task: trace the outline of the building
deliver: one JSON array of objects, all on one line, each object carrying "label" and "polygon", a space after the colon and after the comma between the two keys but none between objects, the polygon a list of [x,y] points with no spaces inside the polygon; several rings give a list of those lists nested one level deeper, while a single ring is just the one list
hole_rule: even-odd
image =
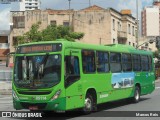
[{"label": "building", "polygon": [[73,27],[74,31],[79,32],[84,32],[85,34],[84,38],[81,40],[80,41],[82,42],[96,44],[128,44],[135,47],[136,45],[136,36],[137,24],[135,18],[131,15],[131,11],[127,12],[128,10],[120,12],[119,12],[112,8],[105,9],[95,5],[94,5],[87,8],[77,11],[74,12],[73,19]]},{"label": "building", "polygon": [[[155,39],[155,37],[160,35],[160,0],[153,0],[153,4],[152,6],[148,6],[144,7],[141,13],[141,29],[142,37],[140,43],[143,43],[152,39],[156,40]],[[149,44],[145,46],[142,46],[142,48],[149,49],[153,51],[157,50],[156,46],[155,48],[155,43],[151,44],[151,45]]]},{"label": "building", "polygon": [[10,4],[11,6],[11,11],[18,11],[33,10],[40,9],[40,4],[41,4],[40,0],[0,0],[0,3],[3,4]]},{"label": "building", "polygon": [[0,30],[0,62],[3,61],[7,60],[6,59],[6,54],[9,53],[9,37],[10,31],[8,30]]},{"label": "building", "polygon": [[23,0],[24,3],[25,1],[25,10],[33,10],[40,9],[40,4],[41,4],[40,0],[24,0],[26,1]]},{"label": "building", "polygon": [[41,22],[41,30],[46,28],[49,24],[63,25],[67,26],[71,25],[72,29],[76,32],[83,32],[85,35],[83,39],[77,40],[79,42],[89,43],[96,44],[128,44],[135,47],[136,45],[136,36],[137,24],[135,18],[131,15],[131,11],[126,10],[126,11],[119,12],[112,8],[105,9],[95,5],[81,10],[76,11],[72,10],[52,10],[50,9],[42,11],[43,10],[22,11],[12,11],[11,14],[10,18],[11,22],[11,31],[9,39],[10,39],[10,50],[11,52],[15,51],[15,47],[14,47],[17,43],[17,36],[21,35],[27,32],[31,28],[32,24],[39,22]]},{"label": "building", "polygon": [[72,13],[73,15],[73,11],[65,10],[52,10],[48,9],[50,10],[43,10],[45,11],[40,10],[24,11],[12,11],[11,14],[10,18],[12,26],[11,28],[10,39],[10,49],[12,52],[15,51],[14,45],[15,47],[17,44],[17,36],[19,36],[25,33],[30,30],[31,27],[34,23],[41,22],[40,29],[40,30],[44,29],[49,25],[53,24],[60,25],[64,25],[69,26],[69,13]]},{"label": "building", "polygon": [[[147,6],[149,7],[145,7],[142,12],[141,14],[142,18],[142,36],[152,37],[157,36],[159,36],[160,32],[160,21],[159,16],[160,18],[159,13],[160,13],[159,11],[159,7],[157,6]],[[154,23],[153,21],[154,19]]]}]

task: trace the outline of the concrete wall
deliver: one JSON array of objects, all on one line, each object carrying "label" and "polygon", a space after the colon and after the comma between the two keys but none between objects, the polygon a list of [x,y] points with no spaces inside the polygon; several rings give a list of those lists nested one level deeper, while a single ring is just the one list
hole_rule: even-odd
[{"label": "concrete wall", "polygon": [[110,32],[111,28],[111,24],[110,14],[109,16],[108,11],[92,11],[88,12],[78,11],[74,13],[73,22],[73,28],[75,32],[83,32],[85,34],[83,39],[80,40],[80,42],[82,42],[94,44],[110,44],[111,42],[110,40],[111,36]]}]

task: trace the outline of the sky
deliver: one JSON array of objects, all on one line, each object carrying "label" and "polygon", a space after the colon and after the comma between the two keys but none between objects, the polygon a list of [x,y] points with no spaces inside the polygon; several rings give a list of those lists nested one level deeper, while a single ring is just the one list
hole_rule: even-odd
[{"label": "sky", "polygon": [[[132,13],[133,16],[136,17],[136,1],[138,1],[139,15],[140,18],[140,12],[144,6],[151,6],[153,0],[72,0],[70,2],[71,9],[77,10],[87,8],[89,5],[89,1],[91,5],[97,5],[101,7],[106,8],[111,7],[119,11],[121,11],[123,9],[131,9]],[[46,9],[69,9],[69,1],[67,0],[41,0],[41,7],[43,10]],[[10,5],[8,5],[0,4],[0,30],[10,29],[9,28],[9,24],[8,26],[9,21],[9,17]]]}]

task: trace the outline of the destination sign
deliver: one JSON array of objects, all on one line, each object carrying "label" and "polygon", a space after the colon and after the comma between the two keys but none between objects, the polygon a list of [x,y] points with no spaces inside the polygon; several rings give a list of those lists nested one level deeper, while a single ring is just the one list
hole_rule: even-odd
[{"label": "destination sign", "polygon": [[54,44],[39,44],[33,45],[21,46],[17,48],[17,53],[35,53],[50,52],[55,52],[63,50],[62,49],[62,44],[60,43],[56,43]]}]

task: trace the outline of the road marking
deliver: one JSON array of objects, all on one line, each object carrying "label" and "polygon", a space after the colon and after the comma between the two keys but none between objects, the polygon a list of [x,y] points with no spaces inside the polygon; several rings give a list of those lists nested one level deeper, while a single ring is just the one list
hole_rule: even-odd
[{"label": "road marking", "polygon": [[0,100],[8,99],[12,99],[12,97],[0,97]]}]

